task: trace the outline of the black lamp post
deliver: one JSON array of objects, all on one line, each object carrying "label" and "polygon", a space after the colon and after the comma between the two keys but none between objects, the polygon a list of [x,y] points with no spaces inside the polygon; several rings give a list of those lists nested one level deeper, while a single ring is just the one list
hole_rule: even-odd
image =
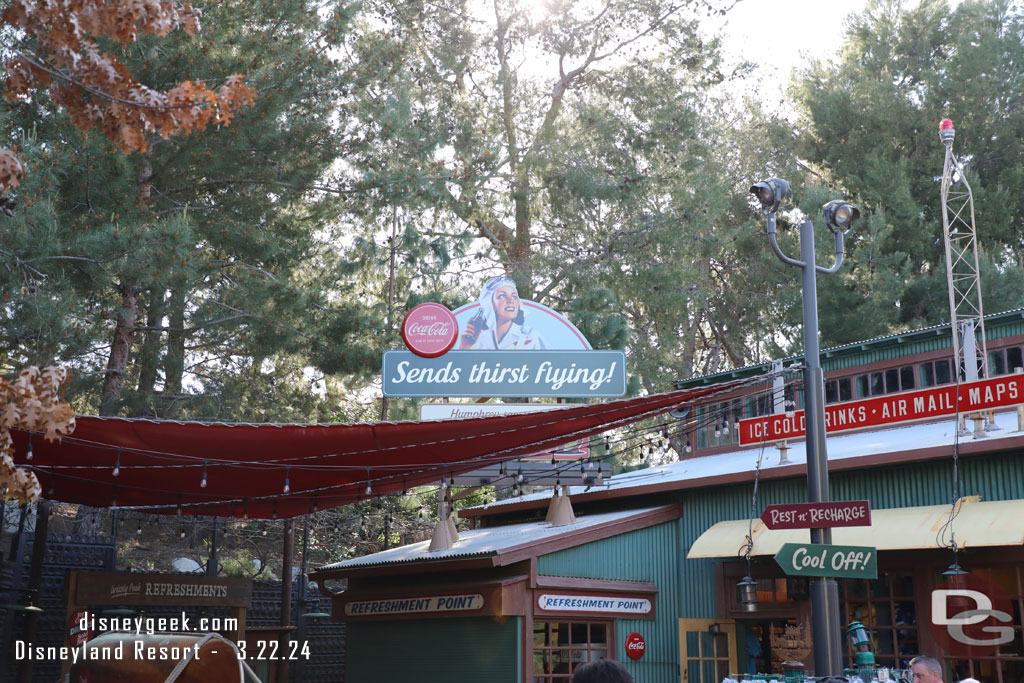
[{"label": "black lamp post", "polygon": [[[830,201],[822,207],[822,214],[835,240],[836,262],[828,269],[815,265],[814,226],[810,220],[804,220],[800,227],[800,259],[792,259],[781,251],[776,238],[776,213],[783,200],[791,194],[790,183],[778,178],[770,178],[751,187],[750,191],[756,196],[767,219],[767,233],[772,250],[781,262],[801,268],[803,297],[804,384],[808,493],[810,503],[829,502],[830,498],[824,416],[824,388],[819,356],[816,273],[833,274],[841,268],[844,252],[844,234],[860,213],[856,208],[841,200]],[[837,582],[833,579],[815,579],[810,582],[810,591],[815,667],[816,676],[838,676],[841,672],[841,631]],[[812,544],[831,545],[831,528],[815,528],[810,530]]]}]

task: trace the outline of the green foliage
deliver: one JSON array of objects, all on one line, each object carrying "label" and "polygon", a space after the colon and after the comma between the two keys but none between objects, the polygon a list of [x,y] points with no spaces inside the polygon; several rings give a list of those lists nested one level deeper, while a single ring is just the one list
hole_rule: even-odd
[{"label": "green foliage", "polygon": [[1020,282],[1024,280],[1024,199],[1018,189],[1024,180],[1024,110],[1018,104],[1024,93],[1024,78],[1017,66],[1024,57],[1024,11],[1019,2],[996,0],[963,3],[951,10],[943,0],[930,0],[913,4],[891,0],[874,0],[862,14],[850,18],[840,64],[814,64],[800,74],[793,88],[801,113],[800,155],[822,170],[827,183],[858,202],[867,218],[856,224],[849,244],[849,262],[837,283],[822,283],[822,329],[826,343],[842,343],[936,322],[948,318],[939,179],[945,151],[937,136],[939,120],[950,117],[956,126],[955,153],[969,162],[967,170],[975,198],[976,226],[983,259],[985,308],[991,312],[1019,305]]}]

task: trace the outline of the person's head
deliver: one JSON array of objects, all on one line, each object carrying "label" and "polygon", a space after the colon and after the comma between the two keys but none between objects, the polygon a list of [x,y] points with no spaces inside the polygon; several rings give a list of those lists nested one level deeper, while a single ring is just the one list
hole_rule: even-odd
[{"label": "person's head", "polygon": [[499,287],[492,295],[492,303],[495,313],[496,319],[499,325],[503,322],[507,320],[515,322],[520,315],[520,302],[516,286],[513,284]]},{"label": "person's head", "polygon": [[571,679],[571,683],[634,683],[633,678],[622,664],[616,660],[606,659],[599,659],[581,665],[575,669]]},{"label": "person's head", "polygon": [[524,321],[524,315],[520,305],[519,297],[515,281],[505,276],[499,276],[490,279],[482,286],[479,299],[479,304],[490,329],[504,321],[509,321],[521,325]]},{"label": "person's head", "polygon": [[943,683],[942,674],[942,665],[936,658],[925,655],[920,655],[910,660],[910,667],[913,678],[913,683]]}]

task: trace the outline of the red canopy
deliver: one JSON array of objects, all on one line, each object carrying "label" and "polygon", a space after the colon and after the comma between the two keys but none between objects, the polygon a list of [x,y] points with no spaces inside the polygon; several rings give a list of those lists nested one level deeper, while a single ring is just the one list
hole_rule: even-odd
[{"label": "red canopy", "polygon": [[697,398],[735,388],[733,383],[543,412],[474,419],[393,423],[318,425],[226,424],[78,416],[74,432],[58,443],[45,442],[38,434],[32,436],[33,460],[25,461],[28,434],[14,432],[18,464],[30,466],[37,474],[46,498],[94,506],[151,507],[155,513],[181,511],[190,514],[263,517],[302,515],[314,509],[341,506],[366,497],[369,484],[372,496],[439,481],[443,476],[475,470],[483,465],[526,455],[664,413]]}]

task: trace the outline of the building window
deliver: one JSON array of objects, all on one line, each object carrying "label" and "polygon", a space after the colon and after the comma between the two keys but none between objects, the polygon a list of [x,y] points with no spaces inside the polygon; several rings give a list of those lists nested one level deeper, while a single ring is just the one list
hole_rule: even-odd
[{"label": "building window", "polygon": [[952,380],[951,365],[951,360],[940,360],[938,361],[924,363],[920,365],[920,373],[921,387],[928,387],[941,385],[950,383]]},{"label": "building window", "polygon": [[852,400],[853,396],[853,378],[846,377],[835,380],[830,380],[825,383],[825,397],[826,403],[833,403]]},{"label": "building window", "polygon": [[1024,360],[1022,360],[1022,346],[1005,348],[989,352],[989,369],[992,376],[1007,374],[1013,373],[1015,368],[1020,367],[1024,367]]},{"label": "building window", "polygon": [[535,621],[533,631],[533,681],[563,681],[568,682],[576,666],[583,663],[608,658],[609,652],[608,636],[610,628],[606,622],[561,622]]},{"label": "building window", "polygon": [[[909,660],[919,652],[918,629],[911,572],[890,571],[884,574],[876,580],[840,579],[840,597],[846,618],[844,623],[858,621],[864,624],[873,635],[875,656],[879,666],[894,668],[908,668]],[[847,652],[847,663],[852,666],[852,653]]]}]

